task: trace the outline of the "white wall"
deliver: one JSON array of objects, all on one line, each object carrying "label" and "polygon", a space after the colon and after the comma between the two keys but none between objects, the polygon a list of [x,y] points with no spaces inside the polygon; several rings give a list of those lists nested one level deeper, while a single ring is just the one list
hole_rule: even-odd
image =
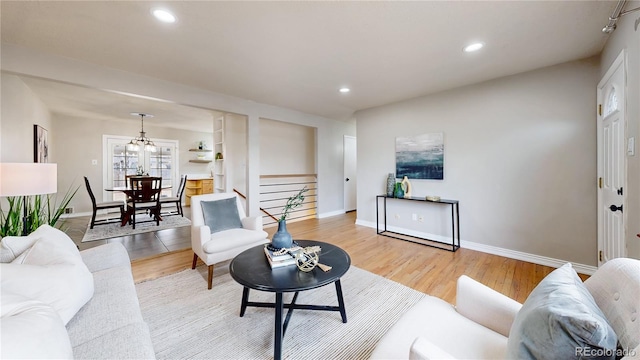
[{"label": "white wall", "polygon": [[[414,196],[436,195],[460,201],[461,236],[463,241],[589,265],[596,265],[596,190],[594,184],[596,173],[596,126],[594,114],[598,76],[597,57],[528,72],[390,105],[357,112],[358,166],[358,223],[375,224],[375,195],[384,193],[387,173],[395,171],[395,137],[444,132],[445,150],[445,180],[412,180]],[[391,200],[389,225],[436,235],[451,235],[449,208],[406,201]],[[424,223],[410,220],[413,213],[426,215]]]},{"label": "white wall", "polygon": [[316,174],[316,152],[315,129],[311,127],[303,126],[266,119],[260,119],[260,126],[261,141],[260,148],[260,159],[261,175],[284,174]]},{"label": "white wall", "polygon": [[[627,195],[627,201],[624,205],[628,256],[640,259],[640,238],[635,234],[640,234],[640,99],[640,13],[631,13],[621,18],[616,29],[610,36],[602,53],[600,71],[600,78],[602,78],[620,52],[625,49],[627,56],[627,84],[626,93],[627,97],[626,110],[627,127],[626,132],[627,138],[635,136],[635,156],[627,156],[627,185],[625,190]],[[626,3],[625,9],[631,9],[640,7],[640,0]]]},{"label": "white wall", "polygon": [[317,152],[322,155],[317,160],[318,185],[319,189],[318,210],[319,214],[336,212],[344,208],[342,176],[343,172],[342,145],[343,135],[354,135],[352,124],[284,108],[258,103],[176,83],[161,80],[71,59],[57,56],[9,44],[2,44],[1,61],[2,70],[71,83],[94,88],[118,91],[172,101],[182,105],[193,106],[246,115],[248,119],[247,162],[249,173],[247,179],[248,211],[251,216],[259,216],[259,161],[249,155],[259,154],[260,135],[249,127],[261,118],[272,119],[317,128]]},{"label": "white wall", "polygon": [[[52,146],[55,132],[51,125],[51,114],[44,104],[18,76],[2,73],[0,79],[2,90],[0,133],[2,139],[1,144],[2,145],[0,162],[24,162],[29,163],[33,162],[33,125],[38,124],[47,130],[49,145]],[[48,160],[52,163],[56,162],[56,153],[50,148]]]},{"label": "white wall", "polygon": [[227,173],[231,187],[230,191],[234,188],[246,195],[247,191],[247,181],[246,177],[247,161],[247,117],[229,113],[226,117],[226,135],[225,142],[227,158],[225,162],[228,166]]}]

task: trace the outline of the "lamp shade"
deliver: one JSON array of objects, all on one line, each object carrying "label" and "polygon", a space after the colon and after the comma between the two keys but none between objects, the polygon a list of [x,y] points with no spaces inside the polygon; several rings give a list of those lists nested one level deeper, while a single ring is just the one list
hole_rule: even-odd
[{"label": "lamp shade", "polygon": [[0,196],[26,196],[48,194],[57,192],[57,164],[41,163],[0,163]]}]

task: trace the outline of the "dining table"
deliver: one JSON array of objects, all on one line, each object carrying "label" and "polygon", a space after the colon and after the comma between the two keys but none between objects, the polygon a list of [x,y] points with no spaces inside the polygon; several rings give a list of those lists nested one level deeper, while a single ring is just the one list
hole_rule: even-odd
[{"label": "dining table", "polygon": [[[127,186],[122,186],[120,187],[106,188],[103,190],[110,192],[121,192],[125,194],[128,199],[132,198],[134,190]],[[131,213],[134,211],[128,207],[126,207],[126,210],[121,222],[121,226],[125,226],[128,222],[131,216],[135,215]],[[172,185],[162,185],[161,188],[163,190],[172,188]],[[159,221],[163,221],[159,214]]]}]

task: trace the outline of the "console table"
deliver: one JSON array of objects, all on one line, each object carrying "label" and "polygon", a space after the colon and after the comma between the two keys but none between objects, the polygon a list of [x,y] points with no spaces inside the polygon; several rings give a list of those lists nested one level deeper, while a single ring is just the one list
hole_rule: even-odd
[{"label": "console table", "polygon": [[[441,199],[437,201],[426,200],[425,198],[412,197],[408,198],[399,198],[389,197],[385,195],[378,195],[376,198],[376,226],[377,234],[402,240],[414,242],[425,245],[454,252],[460,248],[459,208],[459,200],[453,200]],[[429,239],[387,230],[387,199],[393,200],[406,201],[413,201],[426,204],[447,205],[451,207],[452,230],[450,243],[436,240]],[[384,228],[380,229],[379,205],[381,198],[383,202]]]}]

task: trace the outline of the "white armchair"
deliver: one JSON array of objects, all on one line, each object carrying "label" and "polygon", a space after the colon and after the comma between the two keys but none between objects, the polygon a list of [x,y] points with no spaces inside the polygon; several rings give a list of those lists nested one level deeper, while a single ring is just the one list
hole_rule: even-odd
[{"label": "white armchair", "polygon": [[[466,276],[461,276],[457,281],[456,307],[436,297],[427,296],[405,313],[399,320],[383,337],[372,354],[372,359],[466,359],[493,359],[504,358],[507,354],[507,342],[512,324],[522,305]],[[627,351],[625,359],[640,359],[640,319],[637,319],[640,306],[640,260],[622,258],[609,261],[599,268],[596,273],[584,282],[586,287],[616,334],[623,349]]]},{"label": "white armchair", "polygon": [[[263,230],[262,217],[247,217],[243,207],[235,193],[217,193],[191,197],[191,231],[192,249],[194,253],[192,269],[195,269],[198,257],[208,266],[208,289],[212,289],[213,267],[215,263],[231,259],[246,249],[257,245],[266,243],[268,234]],[[237,226],[219,231],[213,230],[207,224],[203,210],[202,203],[206,203],[234,198],[235,205],[240,222]],[[221,218],[230,214],[220,214]],[[235,218],[235,212],[231,215]],[[224,210],[232,210],[233,208]]]}]

